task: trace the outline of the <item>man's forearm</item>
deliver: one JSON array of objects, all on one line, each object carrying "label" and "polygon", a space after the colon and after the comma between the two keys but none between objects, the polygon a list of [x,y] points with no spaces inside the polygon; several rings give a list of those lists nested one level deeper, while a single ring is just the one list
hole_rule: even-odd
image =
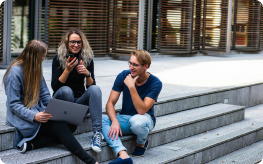
[{"label": "man's forearm", "polygon": [[149,109],[147,109],[145,104],[141,98],[140,97],[135,87],[130,87],[132,88],[129,88],[131,96],[133,103],[134,106],[137,112],[142,115],[146,113]]},{"label": "man's forearm", "polygon": [[111,121],[114,122],[118,121],[116,115],[115,109],[113,105],[109,103],[107,103],[106,107],[106,111]]}]

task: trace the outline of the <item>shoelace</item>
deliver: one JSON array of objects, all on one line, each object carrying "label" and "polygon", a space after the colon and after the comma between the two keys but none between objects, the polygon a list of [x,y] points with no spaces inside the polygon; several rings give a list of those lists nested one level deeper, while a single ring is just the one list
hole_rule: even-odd
[{"label": "shoelace", "polygon": [[103,138],[102,134],[98,132],[97,131],[94,135],[95,143],[96,144],[100,146],[101,146],[101,141]]}]

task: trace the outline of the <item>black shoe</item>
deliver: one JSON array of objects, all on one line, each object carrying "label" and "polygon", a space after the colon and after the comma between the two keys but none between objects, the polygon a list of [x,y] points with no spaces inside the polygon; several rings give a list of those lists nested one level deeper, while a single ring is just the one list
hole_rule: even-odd
[{"label": "black shoe", "polygon": [[148,147],[148,140],[147,140],[144,146],[145,147],[141,147],[137,146],[132,154],[133,157],[143,157],[145,154]]},{"label": "black shoe", "polygon": [[27,143],[25,142],[20,148],[20,153],[25,153],[27,148]]}]

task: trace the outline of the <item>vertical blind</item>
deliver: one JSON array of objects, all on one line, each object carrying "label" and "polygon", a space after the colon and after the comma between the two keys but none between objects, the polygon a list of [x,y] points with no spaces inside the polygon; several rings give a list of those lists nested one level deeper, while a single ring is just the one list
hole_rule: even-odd
[{"label": "vertical blind", "polygon": [[261,6],[259,2],[255,0],[238,0],[236,9],[237,15],[235,25],[235,34],[233,40],[234,38],[235,49],[258,50],[260,45],[260,29],[261,15]]},{"label": "vertical blind", "polygon": [[176,1],[172,0],[162,0],[160,6],[161,11],[160,20],[160,28],[159,48],[161,53],[175,53],[188,52],[192,50],[191,46],[191,42],[192,36],[191,37],[192,29],[192,0],[180,0]]},{"label": "vertical blind", "polygon": [[228,12],[228,0],[216,0],[218,1],[212,0],[202,0],[201,11],[202,9],[201,16],[201,50],[218,51],[225,51],[226,49],[227,26]]},{"label": "vertical blind", "polygon": [[49,9],[48,32],[47,40],[49,48],[48,53],[49,56],[53,56],[57,54],[57,47],[61,40],[63,34],[70,28],[76,28],[81,29],[86,36],[95,55],[105,55],[108,50],[108,42],[107,38],[108,34],[108,10],[109,6],[107,0],[99,0],[95,1],[81,0],[77,0],[73,1],[69,0],[50,0],[48,4]]},{"label": "vertical blind", "polygon": [[81,28],[84,33],[86,34],[95,55],[106,55],[108,51],[108,37],[107,39],[108,33],[108,15],[109,5],[107,0],[88,1],[84,0],[83,0],[82,17],[80,17],[82,24]]},{"label": "vertical blind", "polygon": [[45,17],[48,17],[48,15],[46,15],[46,11],[47,13],[45,6],[46,2],[45,4],[45,1],[50,1],[48,0],[42,0],[42,4],[41,17],[41,23],[40,21],[41,27],[41,31],[40,29],[41,33],[41,40],[44,42],[46,42],[46,38],[45,33],[46,31],[47,33],[45,25],[48,23],[46,22],[45,21]]},{"label": "vertical blind", "polygon": [[[118,55],[122,55],[129,54],[132,50],[137,48],[138,30],[139,4],[139,0],[100,0],[96,1],[86,0],[49,0],[49,6],[48,33],[47,37],[49,48],[49,55],[54,56],[57,52],[57,48],[63,34],[71,27],[80,28],[86,34],[95,55],[103,55],[107,54]],[[158,31],[157,48],[161,53],[171,53],[175,54],[180,53],[190,53],[197,50],[208,51],[226,51],[228,8],[228,0],[161,0],[159,5],[159,11],[160,15]],[[233,0],[233,14],[237,9],[237,15],[234,33],[232,40],[237,49],[244,47],[254,49],[261,46],[263,49],[263,39],[260,34],[260,30],[263,31],[260,21],[262,11],[261,10],[260,3],[255,0]],[[146,19],[148,10],[148,4],[149,0],[145,0],[145,28],[147,23]],[[148,37],[143,40],[146,42],[151,37]],[[236,4],[237,8],[234,7]]]},{"label": "vertical blind", "polygon": [[77,19],[81,16],[80,9],[81,1],[79,0],[74,1],[58,0],[50,0],[49,5],[49,18],[48,22],[49,24],[47,41],[49,49],[48,50],[48,56],[55,56],[57,53],[57,49],[58,45],[60,42],[63,34],[70,28],[80,28],[80,19]]},{"label": "vertical blind", "polygon": [[176,0],[178,1],[170,0],[162,0],[159,8],[161,12],[160,29],[159,39],[160,51],[162,53],[186,53],[193,52],[194,50],[217,51],[225,51],[226,49],[227,28],[228,12],[228,0]]},{"label": "vertical blind", "polygon": [[256,1],[252,1],[250,0],[248,3],[249,7],[248,10],[248,14],[247,37],[247,48],[252,49],[256,49],[257,51],[259,47],[260,25],[260,6],[260,2]]},{"label": "vertical blind", "polygon": [[4,2],[2,2],[2,4],[0,6],[0,62],[3,62],[3,36],[4,26],[3,28],[4,24]]},{"label": "vertical blind", "polygon": [[139,6],[139,0],[109,0],[109,54],[118,55],[130,54],[131,51],[137,48],[138,28]]},{"label": "vertical blind", "polygon": [[[80,28],[85,34],[90,43],[95,55],[104,55],[108,54],[119,55],[129,54],[132,50],[137,48],[138,34],[139,0],[99,0],[95,1],[87,0],[47,0],[48,4],[47,43],[49,47],[48,56],[52,57],[57,54],[57,49],[63,34],[70,28]],[[225,51],[226,47],[228,8],[228,0],[160,0],[158,5],[160,16],[158,20],[158,28],[157,49],[162,53],[171,53],[175,54],[180,53],[190,53],[196,50],[215,51]],[[263,24],[261,19],[263,16],[262,6],[257,0],[233,0],[237,8],[233,7],[237,13],[233,38],[236,49],[242,48],[255,49],[263,49]],[[42,18],[41,27],[44,27],[45,15],[44,5],[42,5]],[[152,0],[145,0],[145,16],[147,16],[148,8],[148,3]],[[3,21],[3,3],[2,3],[0,15],[0,21]],[[44,41],[44,28],[41,35]],[[145,26],[149,22],[145,17]],[[1,39],[2,35],[3,30],[1,30]],[[0,44],[2,48],[2,39]],[[0,47],[1,54],[3,53]],[[3,56],[0,56],[1,61]]]},{"label": "vertical blind", "polygon": [[201,9],[202,4],[202,0],[196,0],[194,1],[193,16],[194,14],[193,23],[193,49],[196,50],[200,50],[201,46],[201,17],[202,19],[201,15],[202,7]]}]

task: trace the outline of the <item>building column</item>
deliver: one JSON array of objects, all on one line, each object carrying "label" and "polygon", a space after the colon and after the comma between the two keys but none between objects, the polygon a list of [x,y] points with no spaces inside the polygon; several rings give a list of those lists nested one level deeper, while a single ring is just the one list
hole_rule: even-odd
[{"label": "building column", "polygon": [[137,49],[139,50],[143,50],[143,44],[144,28],[144,16],[145,4],[145,0],[140,0],[139,5],[139,12],[138,27],[138,32],[137,45]]},{"label": "building column", "polygon": [[48,44],[47,43],[47,29],[48,31],[47,27],[48,28],[47,24],[48,18],[47,19],[48,13],[48,0],[45,0],[45,23],[44,30],[45,28],[44,33],[44,43]]},{"label": "building column", "polygon": [[153,14],[153,0],[148,0],[147,2],[148,4],[146,12],[147,13],[146,17],[147,15],[146,24],[146,33],[145,31],[146,36],[145,39],[146,43],[145,47],[146,51],[151,52],[152,46],[152,30]]},{"label": "building column", "polygon": [[35,9],[34,13],[35,11],[34,22],[34,39],[42,40],[41,39],[41,24],[42,8],[42,0],[35,0]]},{"label": "building column", "polygon": [[226,48],[226,53],[229,54],[231,50],[231,44],[230,46],[231,42],[231,38],[232,24],[232,0],[228,0],[228,14],[227,29],[227,33]]},{"label": "building column", "polygon": [[3,41],[3,63],[0,64],[10,64],[11,60],[11,38],[12,20],[12,0],[7,0],[3,2],[4,4],[4,24]]}]

